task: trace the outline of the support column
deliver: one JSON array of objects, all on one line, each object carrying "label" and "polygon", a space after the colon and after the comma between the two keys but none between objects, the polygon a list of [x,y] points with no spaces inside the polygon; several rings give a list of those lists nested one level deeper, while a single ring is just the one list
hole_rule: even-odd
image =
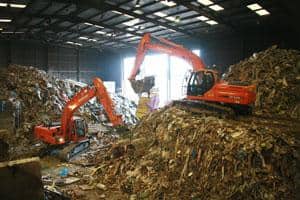
[{"label": "support column", "polygon": [[77,81],[80,81],[80,49],[78,48],[76,52],[76,77]]},{"label": "support column", "polygon": [[11,63],[12,65],[12,47],[10,39],[8,42],[8,48],[7,53],[8,51],[7,56],[7,65],[8,67]]}]

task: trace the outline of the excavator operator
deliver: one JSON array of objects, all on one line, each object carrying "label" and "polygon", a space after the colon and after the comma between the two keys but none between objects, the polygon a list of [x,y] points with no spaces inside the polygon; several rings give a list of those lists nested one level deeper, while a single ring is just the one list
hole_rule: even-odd
[{"label": "excavator operator", "polygon": [[188,90],[187,89],[188,95],[190,95],[197,96],[202,95],[210,89],[211,89],[214,83],[213,81],[213,77],[212,73],[208,73],[198,72],[200,73],[195,73],[193,77],[192,75],[189,81]]}]

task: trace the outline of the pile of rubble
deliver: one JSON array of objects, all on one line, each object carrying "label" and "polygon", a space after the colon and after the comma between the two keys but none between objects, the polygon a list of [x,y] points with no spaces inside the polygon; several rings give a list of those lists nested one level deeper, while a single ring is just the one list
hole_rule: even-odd
[{"label": "pile of rubble", "polygon": [[252,117],[243,120],[221,119],[215,116],[195,115],[175,107],[169,107],[146,116],[133,131],[133,138],[120,140],[101,161],[97,171],[98,178],[94,177],[97,181],[106,186],[108,197],[111,191],[120,191],[125,198],[136,199],[294,199],[297,185],[299,189],[299,171],[296,166],[299,161],[297,150],[299,143],[293,136],[293,132],[299,132],[299,126],[292,125],[288,126],[286,122],[273,120],[259,119]]},{"label": "pile of rubble", "polygon": [[[33,126],[46,122],[47,123],[50,121],[59,121],[61,116],[62,111],[67,101],[86,84],[76,83],[58,79],[53,76],[51,76],[44,71],[31,67],[15,65],[10,65],[9,67],[0,70],[0,82],[1,86],[0,93],[0,100],[5,100],[12,103],[20,114],[20,127],[14,136],[10,137],[11,141],[9,141],[12,153],[12,155],[17,155],[19,151],[23,155],[22,149],[27,149],[31,152],[31,148],[39,150],[32,144],[33,140]],[[83,116],[89,123],[100,123],[104,125],[108,125],[108,121],[104,111],[102,105],[95,100],[89,102],[78,110],[78,114]],[[127,99],[118,95],[114,95],[113,98],[117,109],[117,113],[122,115],[126,125],[134,125],[137,121],[133,108],[136,108],[136,105]]]},{"label": "pile of rubble", "polygon": [[257,99],[255,103],[255,112],[258,114],[264,114],[288,116],[294,118],[300,118],[300,52],[295,50],[290,50],[280,49],[274,46],[266,50],[255,54],[251,57],[231,66],[228,74],[226,75],[225,80],[233,83],[239,81],[245,83],[245,82],[252,83],[257,85]]}]

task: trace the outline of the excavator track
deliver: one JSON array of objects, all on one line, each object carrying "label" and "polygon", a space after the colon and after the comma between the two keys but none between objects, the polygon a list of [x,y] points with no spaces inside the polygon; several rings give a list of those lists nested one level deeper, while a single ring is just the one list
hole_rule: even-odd
[{"label": "excavator track", "polygon": [[235,113],[234,109],[228,106],[219,104],[201,101],[185,100],[175,100],[177,101],[173,101],[172,105],[177,106],[182,109],[187,110],[187,111],[199,114],[216,114],[218,115],[234,117],[235,115]]},{"label": "excavator track", "polygon": [[61,150],[60,151],[58,155],[59,158],[64,161],[68,161],[76,155],[83,152],[84,151],[88,149],[90,145],[90,141],[88,139],[75,143],[71,143],[69,144]]}]

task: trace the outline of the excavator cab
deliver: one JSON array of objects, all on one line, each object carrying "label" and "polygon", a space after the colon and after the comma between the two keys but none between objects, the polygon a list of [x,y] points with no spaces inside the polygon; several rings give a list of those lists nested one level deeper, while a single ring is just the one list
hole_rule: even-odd
[{"label": "excavator cab", "polygon": [[213,72],[211,71],[198,71],[196,72],[192,72],[189,79],[187,87],[187,95],[190,96],[201,96],[203,95],[213,87],[215,82],[215,77]]},{"label": "excavator cab", "polygon": [[87,132],[87,126],[85,120],[81,118],[76,118],[74,121],[74,128],[73,126],[74,130],[73,128],[74,134],[75,134],[77,138],[82,138],[86,136]]}]

